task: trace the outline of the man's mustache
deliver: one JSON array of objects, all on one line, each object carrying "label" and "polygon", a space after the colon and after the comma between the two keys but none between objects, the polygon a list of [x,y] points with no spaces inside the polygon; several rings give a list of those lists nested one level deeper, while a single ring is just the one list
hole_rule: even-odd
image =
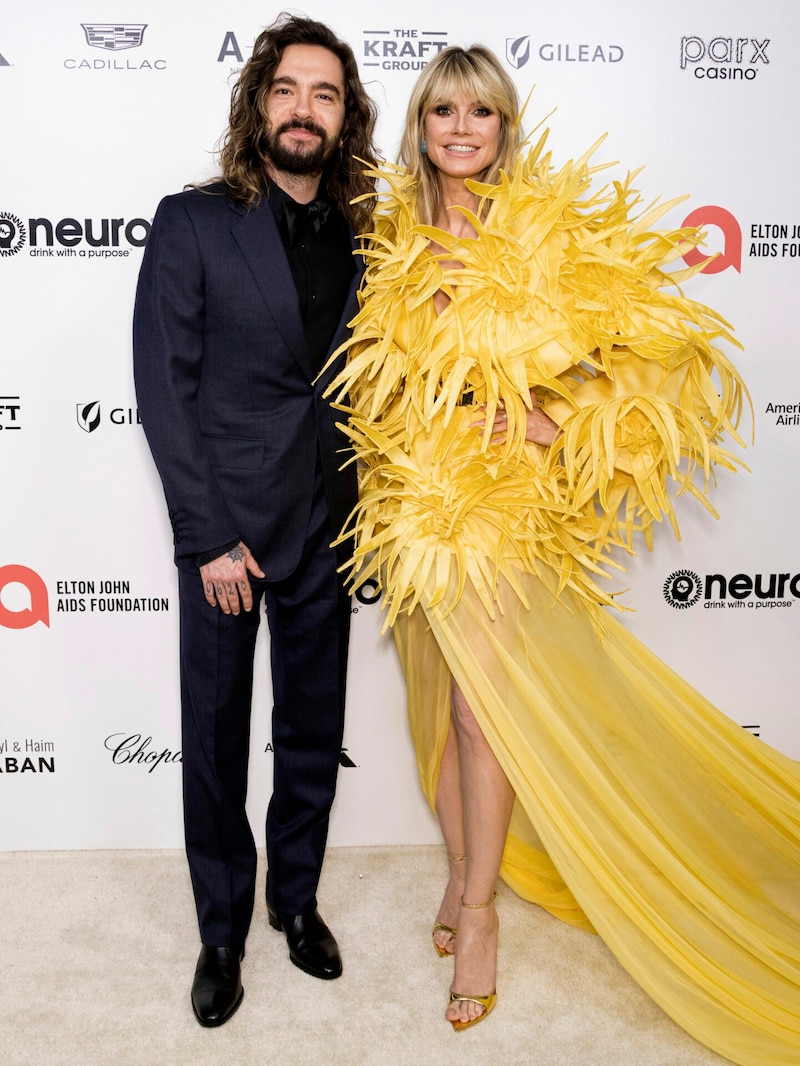
[{"label": "man's mustache", "polygon": [[294,120],[290,120],[280,126],[277,131],[277,136],[292,129],[303,129],[318,136],[323,140],[327,139],[325,130],[311,121]]}]

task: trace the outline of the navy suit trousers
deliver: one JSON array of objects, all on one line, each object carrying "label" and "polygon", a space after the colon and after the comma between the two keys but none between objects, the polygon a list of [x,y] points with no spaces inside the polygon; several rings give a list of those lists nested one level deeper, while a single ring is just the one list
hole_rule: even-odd
[{"label": "navy suit trousers", "polygon": [[266,897],[275,909],[292,914],[314,909],[342,745],[350,604],[337,573],[337,554],[329,545],[333,536],[318,458],[313,503],[301,561],[292,575],[278,582],[252,580],[254,608],[235,617],[207,604],[199,575],[180,571],[181,659],[184,813],[186,844],[202,942],[212,946],[243,946],[249,928],[255,899],[256,849],[245,809],[255,646],[262,602],[268,618],[273,692],[272,741],[274,752],[274,783],[266,824],[268,872]]}]

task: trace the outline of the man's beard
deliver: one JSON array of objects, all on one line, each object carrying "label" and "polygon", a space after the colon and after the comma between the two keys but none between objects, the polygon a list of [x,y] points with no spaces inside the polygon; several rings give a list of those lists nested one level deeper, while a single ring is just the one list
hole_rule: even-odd
[{"label": "man's beard", "polygon": [[[266,144],[270,162],[277,170],[296,175],[311,175],[320,173],[337,148],[337,141],[328,137],[323,128],[309,121],[294,120],[285,123],[276,129],[268,131]],[[289,129],[305,129],[321,138],[315,146],[306,142],[297,142],[290,146],[280,141],[281,135]]]}]

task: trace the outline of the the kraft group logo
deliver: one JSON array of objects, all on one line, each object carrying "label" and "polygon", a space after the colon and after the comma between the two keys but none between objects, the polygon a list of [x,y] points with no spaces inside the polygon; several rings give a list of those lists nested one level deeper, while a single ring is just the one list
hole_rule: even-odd
[{"label": "the kraft group logo", "polygon": [[22,221],[16,215],[0,210],[0,256],[5,257],[12,256],[18,253],[24,245],[27,237],[27,231]]},{"label": "the kraft group logo", "polygon": [[705,205],[694,210],[683,220],[682,227],[693,227],[701,229],[711,226],[720,230],[724,238],[724,246],[722,252],[712,256],[704,254],[699,248],[693,247],[682,257],[688,266],[693,266],[703,263],[701,273],[716,274],[733,267],[737,272],[741,272],[742,245],[742,231],[739,223],[735,216],[725,208],[715,205]]},{"label": "the kraft group logo", "polygon": [[533,57],[544,63],[615,64],[624,60],[624,50],[620,44],[602,42],[558,41],[533,42],[531,35],[522,35],[514,38],[506,38],[506,60],[513,69],[522,69]]},{"label": "the kraft group logo", "polygon": [[19,395],[0,395],[0,431],[4,431],[22,430],[22,425],[20,413],[22,409],[21,398]]},{"label": "the kraft group logo", "polygon": [[119,51],[136,48],[142,46],[143,36],[148,24],[119,24],[97,23],[85,24],[81,24],[85,34],[86,41],[89,46],[111,51]]},{"label": "the kraft group logo", "polygon": [[428,62],[448,45],[448,32],[439,29],[431,30],[404,27],[400,28],[372,29],[363,31],[362,64],[365,68],[378,68],[384,71],[418,71],[424,69]]},{"label": "the kraft group logo", "polygon": [[27,629],[40,621],[49,628],[49,602],[47,588],[42,578],[30,568],[20,565],[7,565],[0,568],[0,625],[10,629]]},{"label": "the kraft group logo", "polygon": [[680,69],[689,72],[698,80],[717,81],[754,81],[759,73],[770,62],[767,52],[771,38],[762,39],[747,37],[720,36],[706,38],[695,35],[681,37],[680,46]]},{"label": "the kraft group logo", "polygon": [[677,609],[686,609],[692,606],[700,599],[702,592],[702,584],[699,577],[695,572],[688,570],[680,570],[672,573],[666,580],[663,587],[664,595],[668,604]]}]

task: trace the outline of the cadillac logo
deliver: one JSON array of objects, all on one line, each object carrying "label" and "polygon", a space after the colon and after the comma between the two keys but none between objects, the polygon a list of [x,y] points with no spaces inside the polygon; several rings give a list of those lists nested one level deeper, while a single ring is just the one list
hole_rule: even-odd
[{"label": "cadillac logo", "polygon": [[87,44],[92,47],[98,48],[108,51],[118,51],[135,48],[141,46],[144,32],[148,24],[93,24],[81,24],[84,30]]}]

